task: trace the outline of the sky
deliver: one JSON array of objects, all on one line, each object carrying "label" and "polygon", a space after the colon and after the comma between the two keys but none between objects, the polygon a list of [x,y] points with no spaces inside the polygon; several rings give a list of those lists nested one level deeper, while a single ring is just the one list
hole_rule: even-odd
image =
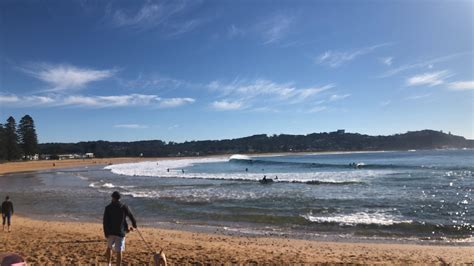
[{"label": "sky", "polygon": [[474,140],[474,1],[374,1],[248,1],[180,1],[69,1],[1,0],[0,5],[0,122],[13,115],[18,122],[25,113],[31,115],[35,121],[40,142],[71,142],[95,140],[126,141],[159,139],[178,142],[195,140],[235,138],[258,134],[304,134],[342,130],[373,135],[387,135],[425,129],[442,130]]}]

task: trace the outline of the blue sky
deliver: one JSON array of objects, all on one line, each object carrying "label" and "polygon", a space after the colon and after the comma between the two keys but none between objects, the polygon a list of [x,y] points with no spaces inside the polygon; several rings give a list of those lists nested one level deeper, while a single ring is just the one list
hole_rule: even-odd
[{"label": "blue sky", "polygon": [[0,1],[0,118],[3,122],[10,114],[18,119],[28,113],[35,119],[40,142],[73,142],[85,140],[125,140],[160,139],[168,141],[233,138],[257,134],[303,134],[341,129],[375,135],[384,135],[428,128],[474,138],[473,106],[474,102],[474,2],[467,1],[43,1]]}]

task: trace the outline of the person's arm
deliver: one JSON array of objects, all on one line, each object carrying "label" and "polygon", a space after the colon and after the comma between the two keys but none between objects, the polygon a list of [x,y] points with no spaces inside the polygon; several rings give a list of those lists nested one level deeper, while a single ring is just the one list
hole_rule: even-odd
[{"label": "person's arm", "polygon": [[132,223],[132,226],[135,228],[137,228],[137,224],[135,219],[131,211],[127,205],[125,205],[125,207],[126,215],[128,216]]},{"label": "person's arm", "polygon": [[13,216],[14,211],[13,204],[11,201],[10,205],[11,203],[11,213]]},{"label": "person's arm", "polygon": [[105,237],[107,238],[109,234],[109,216],[107,212],[107,208],[106,207],[104,212],[103,219],[103,228]]}]

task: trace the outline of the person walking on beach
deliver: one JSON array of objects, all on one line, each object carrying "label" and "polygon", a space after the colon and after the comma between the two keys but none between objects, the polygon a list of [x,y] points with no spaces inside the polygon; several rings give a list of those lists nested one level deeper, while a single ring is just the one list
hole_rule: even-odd
[{"label": "person walking on beach", "polygon": [[[120,201],[121,195],[117,190],[112,193],[112,200],[110,204],[106,206],[104,213],[103,220],[103,227],[105,236],[107,240],[107,247],[106,256],[108,265],[112,264],[111,263],[112,255],[112,249],[116,252],[117,260],[116,265],[121,265],[122,261],[122,253],[125,249],[125,235],[130,231],[137,227],[136,221],[133,215],[128,206]],[[131,226],[129,229],[126,219],[127,216],[132,223],[133,229]]]},{"label": "person walking on beach", "polygon": [[14,213],[13,204],[10,200],[9,196],[6,196],[5,201],[2,203],[1,207],[2,219],[3,231],[5,231],[5,225],[7,221],[8,228],[8,232],[12,231],[11,230],[10,228],[11,224],[11,217],[13,214]]}]

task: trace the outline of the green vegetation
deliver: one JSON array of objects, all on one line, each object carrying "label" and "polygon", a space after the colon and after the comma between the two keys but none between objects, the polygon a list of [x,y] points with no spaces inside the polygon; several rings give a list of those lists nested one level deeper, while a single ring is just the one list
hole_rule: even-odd
[{"label": "green vegetation", "polygon": [[0,160],[5,160],[12,161],[22,159],[29,159],[39,152],[38,145],[37,136],[32,116],[26,115],[21,118],[18,128],[15,120],[11,115],[7,120],[5,125],[0,124]]},{"label": "green vegetation", "polygon": [[187,141],[182,143],[168,142],[157,140],[126,142],[95,141],[72,143],[52,143],[38,144],[34,121],[31,116],[25,115],[20,121],[18,128],[14,117],[9,117],[4,125],[0,124],[0,160],[6,160],[10,161],[22,159],[32,159],[37,153],[49,155],[49,158],[58,158],[58,154],[78,154],[93,153],[97,157],[134,157],[201,156],[219,154],[250,153],[303,152],[330,151],[358,151],[395,150],[453,148],[474,148],[474,140],[468,140],[462,137],[431,130],[416,131],[387,136],[372,136],[355,133],[346,133],[342,130],[328,133],[316,133],[305,135],[288,135],[284,134],[268,136],[263,134],[234,139],[194,141]]},{"label": "green vegetation", "polygon": [[123,142],[96,141],[73,143],[53,143],[39,144],[41,153],[50,155],[75,153],[80,154],[92,151],[96,157],[112,157],[139,156],[150,157],[173,156],[200,156],[218,154],[250,153],[285,152],[337,151],[390,150],[426,149],[447,148],[474,148],[474,141],[462,137],[431,130],[423,130],[388,136],[372,136],[353,133],[336,132],[326,133],[316,133],[305,135],[276,135],[268,136],[264,134],[235,139],[195,141],[189,141],[181,143],[170,142],[166,143],[158,140]]}]

